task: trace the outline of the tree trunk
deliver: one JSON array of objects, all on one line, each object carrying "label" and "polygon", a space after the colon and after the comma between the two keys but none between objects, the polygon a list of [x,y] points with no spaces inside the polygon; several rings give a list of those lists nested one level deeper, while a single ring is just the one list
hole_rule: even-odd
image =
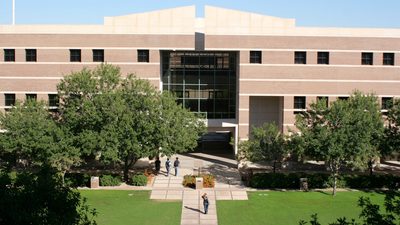
[{"label": "tree trunk", "polygon": [[273,165],[273,173],[276,173],[276,160],[274,160]]},{"label": "tree trunk", "polygon": [[336,192],[337,180],[337,175],[335,172],[334,176],[334,180],[333,191],[333,196],[336,196]]},{"label": "tree trunk", "polygon": [[330,168],[331,172],[333,175],[334,182],[333,185],[333,190],[332,195],[335,196],[336,196],[337,182],[338,175],[339,173],[340,163],[334,160],[330,162]]},{"label": "tree trunk", "polygon": [[370,176],[374,175],[373,174],[373,162],[371,158],[368,163],[369,173]]},{"label": "tree trunk", "polygon": [[129,180],[129,170],[131,167],[137,160],[135,157],[129,155],[127,156],[126,156],[124,164],[123,178],[125,182],[128,182]]},{"label": "tree trunk", "polygon": [[61,171],[62,185],[65,186],[65,175],[66,171]]}]

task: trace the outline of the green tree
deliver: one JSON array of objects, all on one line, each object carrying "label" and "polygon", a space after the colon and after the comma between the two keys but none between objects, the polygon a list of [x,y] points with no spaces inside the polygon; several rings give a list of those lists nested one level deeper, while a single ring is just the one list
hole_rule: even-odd
[{"label": "green tree", "polygon": [[300,134],[295,140],[301,139],[303,155],[310,157],[316,160],[323,161],[328,165],[333,179],[333,195],[336,195],[337,178],[342,167],[346,165],[352,168],[358,168],[363,169],[367,168],[371,159],[379,155],[379,141],[383,133],[383,122],[380,113],[376,97],[372,95],[364,95],[360,92],[356,92],[347,100],[339,100],[332,103],[328,108],[325,103],[321,101],[310,105],[310,109],[296,118],[296,125],[300,132]]},{"label": "green tree", "polygon": [[387,117],[388,123],[385,129],[385,137],[383,138],[382,147],[383,152],[384,150],[384,155],[389,155],[392,153],[400,153],[400,100],[398,99],[399,100],[395,100],[391,106],[388,111],[388,115]]},{"label": "green tree", "polygon": [[83,70],[65,77],[58,87],[61,102],[60,109],[62,121],[76,137],[75,144],[86,154],[100,156],[100,160],[106,163],[115,163],[123,166],[124,179],[128,180],[129,169],[134,165],[137,160],[143,157],[155,156],[160,153],[168,155],[187,151],[195,146],[199,134],[204,131],[204,124],[193,114],[175,103],[175,99],[172,95],[158,91],[146,80],[139,79],[132,75],[123,78],[119,68],[111,65],[102,65],[93,70]]},{"label": "green tree", "polygon": [[80,164],[80,155],[78,149],[71,146],[71,139],[69,134],[58,125],[52,116],[47,110],[44,102],[28,101],[23,103],[17,102],[15,106],[9,112],[0,115],[0,123],[5,131],[0,137],[0,157],[7,164],[8,170],[15,166],[20,162],[26,167],[33,168],[44,166],[50,166],[58,170],[63,177],[65,173],[72,166]]},{"label": "green tree", "polygon": [[265,123],[259,127],[252,127],[249,141],[240,143],[241,154],[245,154],[248,159],[255,162],[264,161],[272,161],[273,165],[273,172],[276,172],[277,163],[283,162],[284,158],[288,156],[288,148],[287,148],[284,134],[278,128],[275,123]]},{"label": "green tree", "polygon": [[97,214],[95,210],[90,208],[87,204],[85,199],[81,197],[79,192],[63,185],[61,176],[55,173],[53,169],[42,165],[38,173],[29,172],[19,173],[14,176],[6,173],[0,173],[0,224],[24,225],[29,224],[58,225],[96,225],[94,218]]}]

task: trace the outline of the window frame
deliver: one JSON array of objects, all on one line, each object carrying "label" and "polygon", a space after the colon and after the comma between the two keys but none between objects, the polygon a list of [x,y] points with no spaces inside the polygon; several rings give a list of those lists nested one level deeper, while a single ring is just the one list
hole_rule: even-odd
[{"label": "window frame", "polygon": [[33,93],[28,93],[30,94],[25,94],[25,98],[28,102],[28,100],[37,101],[37,94]]},{"label": "window frame", "polygon": [[[4,62],[15,62],[15,49],[4,49]],[[12,53],[11,55],[8,53]]]},{"label": "window frame", "polygon": [[388,110],[393,106],[393,102],[394,98],[392,97],[382,97],[381,100],[381,110]]},{"label": "window frame", "polygon": [[262,62],[262,51],[250,51],[249,56],[249,62],[252,64],[261,64]]},{"label": "window frame", "polygon": [[362,52],[361,57],[361,64],[364,65],[371,65],[375,64],[372,62],[374,61],[373,58],[374,57],[373,52]]},{"label": "window frame", "polygon": [[26,62],[37,62],[37,49],[25,49],[25,56]]},{"label": "window frame", "polygon": [[81,62],[81,49],[70,49],[70,62]]},{"label": "window frame", "polygon": [[[5,102],[4,100],[4,105],[7,107],[11,107],[15,105],[16,101],[16,94],[12,93],[5,93],[4,96]],[[12,95],[12,97],[11,101],[10,100],[8,97],[11,97]],[[11,102],[12,102],[13,103],[9,103]]]},{"label": "window frame", "polygon": [[321,64],[328,65],[330,64],[330,53],[328,52],[317,52],[317,64]]},{"label": "window frame", "polygon": [[149,63],[150,55],[150,53],[148,49],[138,49],[137,52],[137,61],[143,63]]},{"label": "window frame", "polygon": [[105,56],[104,49],[92,49],[93,62],[104,62]]},{"label": "window frame", "polygon": [[[293,108],[296,110],[305,110],[306,108],[306,96],[294,96],[294,103]],[[299,101],[300,100],[302,101]]]},{"label": "window frame", "polygon": [[329,97],[327,96],[317,96],[317,102],[321,101],[325,99],[325,102],[327,108],[329,105]]},{"label": "window frame", "polygon": [[58,94],[48,94],[48,106],[51,108],[58,108],[59,106],[59,98]]},{"label": "window frame", "polygon": [[307,64],[307,52],[305,51],[295,51],[294,54],[294,64]]},{"label": "window frame", "polygon": [[[383,61],[382,63],[383,65],[394,66],[395,62],[395,55],[394,53],[390,53],[386,52],[388,53],[383,53]],[[386,57],[386,56],[390,56],[391,57]]]}]

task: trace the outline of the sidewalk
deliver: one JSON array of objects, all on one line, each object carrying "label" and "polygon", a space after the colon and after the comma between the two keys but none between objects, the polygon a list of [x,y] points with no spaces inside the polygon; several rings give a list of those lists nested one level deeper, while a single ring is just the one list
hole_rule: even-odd
[{"label": "sidewalk", "polygon": [[[182,187],[183,176],[171,176],[167,177],[164,175],[159,175],[155,177],[150,198],[151,200],[182,200],[182,206],[181,225],[217,225],[218,223],[217,215],[216,200],[248,200],[246,189],[239,185],[235,184],[233,185],[216,182],[215,188],[207,188],[196,190],[189,188]],[[204,214],[204,210],[201,196],[205,193],[207,193],[209,200],[209,209],[208,214]]]}]

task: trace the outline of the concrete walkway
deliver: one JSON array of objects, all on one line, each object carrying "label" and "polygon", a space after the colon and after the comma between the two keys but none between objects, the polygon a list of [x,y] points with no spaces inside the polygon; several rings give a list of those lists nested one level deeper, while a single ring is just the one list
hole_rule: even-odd
[{"label": "concrete walkway", "polygon": [[[210,190],[205,191],[195,190],[184,190],[183,195],[182,210],[181,221],[181,225],[218,225],[217,215],[216,204],[216,199],[214,191]],[[207,193],[209,201],[208,213],[204,215],[204,210],[202,198],[201,196],[205,193]]]},{"label": "concrete walkway", "polygon": [[[160,174],[155,177],[151,187],[151,194],[150,199],[157,200],[182,200],[182,204],[181,225],[218,225],[218,220],[217,215],[216,200],[247,200],[248,198],[245,186],[241,184],[239,173],[238,174],[236,161],[231,159],[199,153],[192,153],[194,154],[180,155],[170,157],[172,163],[175,159],[175,157],[179,157],[181,164],[179,169],[178,176],[175,176],[173,168],[171,170],[172,174],[166,176],[165,168],[163,164],[166,160],[165,156],[162,160],[162,166]],[[210,173],[216,177],[215,188],[206,188],[198,190],[182,187],[183,175],[196,174]],[[208,214],[204,214],[203,201],[201,197],[206,192],[209,199],[209,207]]]}]

